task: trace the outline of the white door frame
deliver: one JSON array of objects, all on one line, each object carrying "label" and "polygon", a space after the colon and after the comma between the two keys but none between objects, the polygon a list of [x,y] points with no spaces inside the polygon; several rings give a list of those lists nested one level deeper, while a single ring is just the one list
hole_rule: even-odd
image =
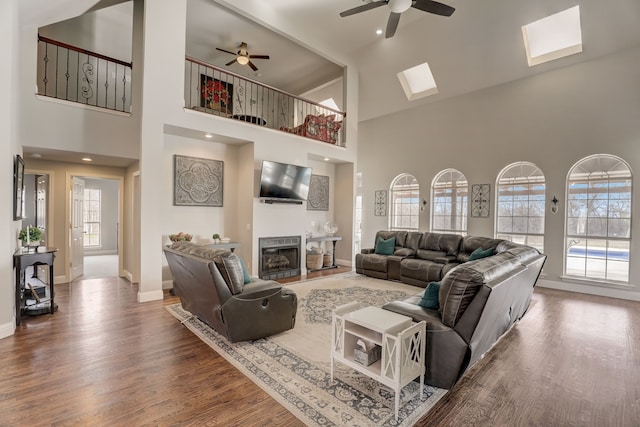
[{"label": "white door frame", "polygon": [[[71,220],[71,203],[72,177],[82,177],[102,179],[110,179],[118,181],[118,238],[118,273],[119,277],[125,277],[123,265],[123,232],[124,210],[124,176],[107,174],[89,171],[78,172],[72,171],[66,171],[65,206],[65,217],[68,225]],[[70,280],[71,260],[70,254],[67,254],[69,261],[65,266],[64,271],[65,277]],[[70,236],[68,230],[65,230],[65,247],[70,249]]]}]

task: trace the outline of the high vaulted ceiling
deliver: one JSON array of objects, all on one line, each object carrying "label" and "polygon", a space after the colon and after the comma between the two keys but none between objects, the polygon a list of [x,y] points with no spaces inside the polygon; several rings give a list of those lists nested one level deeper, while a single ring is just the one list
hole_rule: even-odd
[{"label": "high vaulted ceiling", "polygon": [[[215,2],[231,8],[314,49],[339,64],[356,65],[359,76],[359,119],[364,120],[475,91],[602,56],[640,45],[640,0],[441,0],[457,9],[451,17],[442,17],[411,8],[403,13],[395,37],[387,39],[374,33],[377,28],[384,29],[389,11],[385,6],[345,18],[338,17],[339,12],[363,4],[362,0],[282,0],[274,1],[252,0],[215,0]],[[522,37],[521,26],[577,5],[580,6],[583,42],[583,53],[532,67],[528,66]],[[398,72],[427,61],[438,85],[439,93],[416,101],[408,101],[396,76]]]},{"label": "high vaulted ceiling", "polygon": [[[366,120],[553,70],[639,46],[640,42],[640,0],[442,0],[457,9],[451,17],[442,17],[411,8],[403,13],[395,37],[388,39],[375,34],[375,29],[385,29],[389,8],[384,6],[345,18],[339,17],[339,12],[364,4],[362,0],[187,0],[187,54],[290,92],[300,94],[327,80],[342,75],[342,66],[348,66],[347,72],[357,71],[359,78],[359,120]],[[528,67],[522,37],[521,26],[576,5],[580,6],[584,52],[558,60],[532,67]],[[438,94],[414,101],[408,101],[397,78],[397,72],[428,61],[438,87]],[[229,54],[217,51],[216,47],[236,51],[241,42],[247,42],[249,53],[271,55],[271,60],[254,60],[259,73],[237,64],[224,67],[233,57]],[[53,10],[55,4],[65,6],[70,0],[23,0],[20,5],[32,10],[40,2],[45,10]],[[100,0],[92,10],[119,3],[123,0]],[[87,8],[97,2],[88,0]]]}]

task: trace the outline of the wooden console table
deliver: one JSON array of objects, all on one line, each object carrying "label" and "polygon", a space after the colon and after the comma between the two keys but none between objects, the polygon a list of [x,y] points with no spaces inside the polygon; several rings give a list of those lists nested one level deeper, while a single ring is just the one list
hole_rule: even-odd
[{"label": "wooden console table", "polygon": [[[32,315],[38,314],[49,313],[53,314],[58,307],[54,302],[54,272],[53,268],[55,253],[58,249],[51,247],[39,246],[41,247],[21,247],[14,253],[13,260],[13,264],[15,271],[15,309],[16,325],[20,324],[23,314],[28,313]],[[25,272],[27,268],[32,266],[36,269],[38,265],[49,265],[49,271],[48,295],[41,297],[36,297],[35,303],[27,305]]]},{"label": "wooden console table", "polygon": [[307,244],[311,243],[331,241],[333,246],[333,258],[332,265],[326,267],[322,267],[318,269],[311,269],[307,271],[316,271],[325,269],[336,268],[338,267],[335,262],[336,256],[335,257],[336,252],[335,250],[337,241],[343,240],[341,236],[325,236],[321,237],[311,237],[306,239]]}]

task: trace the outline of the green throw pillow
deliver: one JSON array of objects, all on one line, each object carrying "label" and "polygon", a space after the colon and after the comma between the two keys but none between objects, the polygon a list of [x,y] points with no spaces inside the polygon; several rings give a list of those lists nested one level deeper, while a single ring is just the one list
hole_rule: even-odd
[{"label": "green throw pillow", "polygon": [[375,254],[386,255],[393,255],[395,248],[395,236],[385,240],[379,237],[375,245],[375,251],[374,249]]},{"label": "green throw pillow", "polygon": [[237,257],[239,258],[243,273],[244,283],[245,285],[251,283],[251,278],[250,276],[247,268],[242,257]]},{"label": "green throw pillow", "polygon": [[471,261],[480,259],[491,256],[495,253],[493,248],[489,248],[485,250],[482,249],[482,247],[479,247],[471,253],[469,257],[468,261]]},{"label": "green throw pillow", "polygon": [[430,282],[427,286],[425,290],[422,298],[419,304],[422,307],[429,309],[439,309],[439,291],[441,284],[440,282]]}]

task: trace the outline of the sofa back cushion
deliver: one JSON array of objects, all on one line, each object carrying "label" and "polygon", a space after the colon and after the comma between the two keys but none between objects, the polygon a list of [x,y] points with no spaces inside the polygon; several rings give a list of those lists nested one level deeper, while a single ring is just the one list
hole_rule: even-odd
[{"label": "sofa back cushion", "polygon": [[463,263],[469,261],[469,255],[478,248],[482,248],[482,250],[494,249],[504,240],[500,239],[494,239],[486,237],[466,236],[461,241],[460,250],[457,256],[457,261]]},{"label": "sofa back cushion", "polygon": [[463,238],[462,236],[454,234],[436,233],[426,232],[422,237],[420,244],[420,249],[424,249],[434,251],[443,252],[445,256],[457,255],[459,251],[460,245]]},{"label": "sofa back cushion", "polygon": [[406,231],[377,231],[375,238],[376,243],[380,237],[385,240],[394,237],[395,239],[395,247],[405,247],[405,241],[407,233]]},{"label": "sofa back cushion", "polygon": [[441,286],[439,292],[439,302],[443,323],[452,328],[454,327],[481,287],[486,283],[522,266],[517,257],[505,252],[493,256],[462,264],[450,271],[441,281]]},{"label": "sofa back cushion", "polygon": [[406,240],[404,246],[408,248],[413,250],[415,253],[420,247],[420,241],[422,237],[423,233],[419,232],[408,232],[406,238]]}]

